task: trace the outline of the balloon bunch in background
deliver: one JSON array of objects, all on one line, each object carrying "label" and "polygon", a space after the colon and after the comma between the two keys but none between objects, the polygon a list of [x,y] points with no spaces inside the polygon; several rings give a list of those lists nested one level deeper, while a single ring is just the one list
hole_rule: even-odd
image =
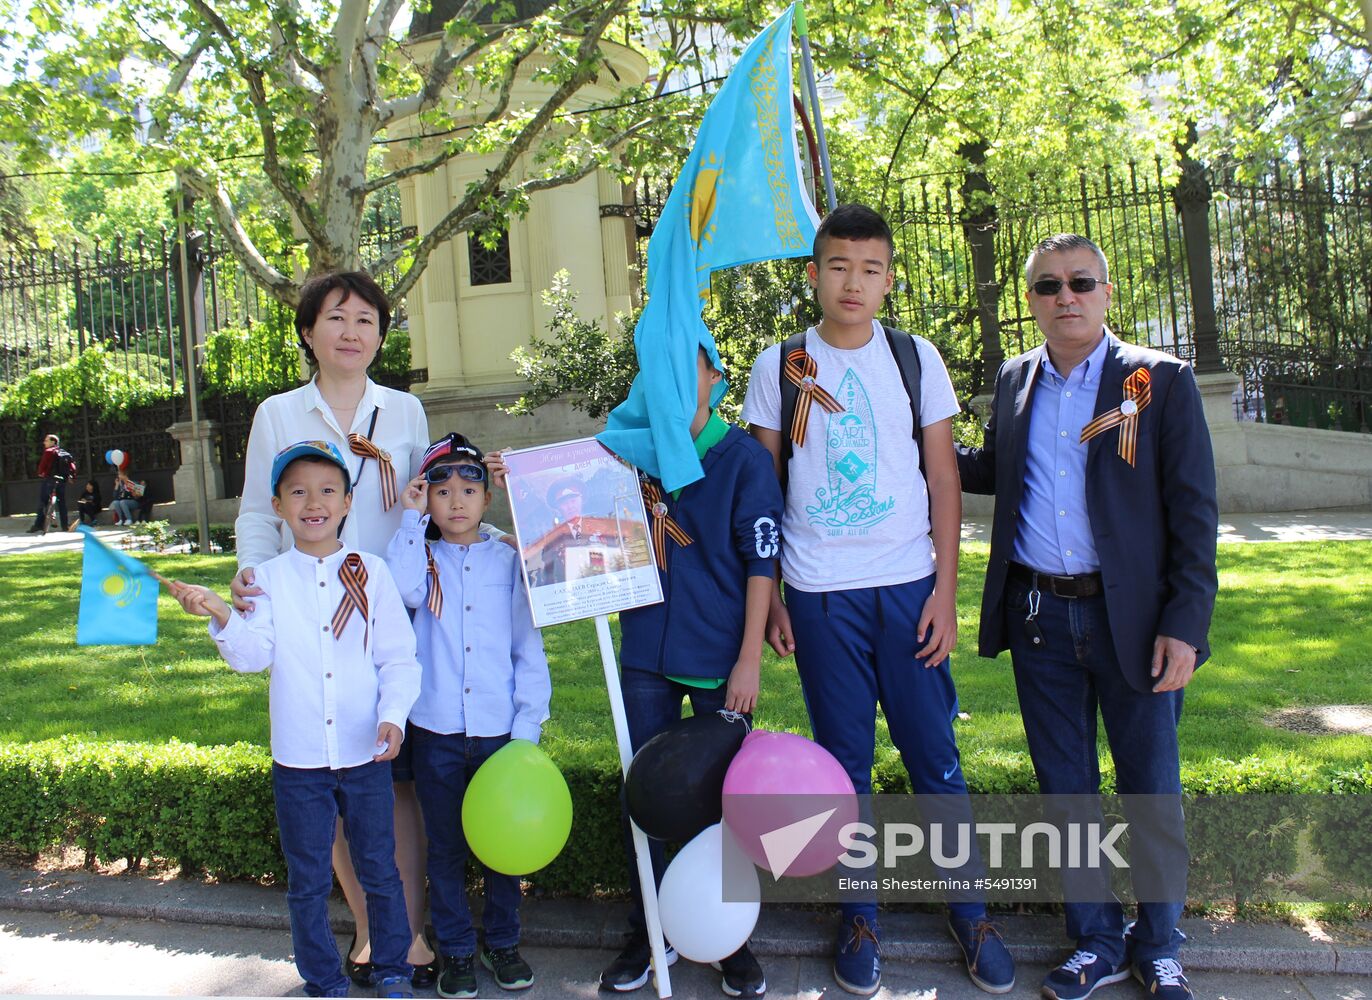
[{"label": "balloon bunch in background", "polygon": [[105,460],[108,465],[122,472],[126,472],[129,466],[130,456],[120,449],[110,449],[105,454]]}]

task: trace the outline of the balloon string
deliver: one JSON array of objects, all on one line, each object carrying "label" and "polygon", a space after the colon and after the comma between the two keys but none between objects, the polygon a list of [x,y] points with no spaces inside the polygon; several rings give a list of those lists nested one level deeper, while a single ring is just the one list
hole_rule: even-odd
[{"label": "balloon string", "polygon": [[727,721],[731,723],[742,721],[747,730],[751,731],[752,725],[744,714],[729,710],[721,709],[716,712]]}]

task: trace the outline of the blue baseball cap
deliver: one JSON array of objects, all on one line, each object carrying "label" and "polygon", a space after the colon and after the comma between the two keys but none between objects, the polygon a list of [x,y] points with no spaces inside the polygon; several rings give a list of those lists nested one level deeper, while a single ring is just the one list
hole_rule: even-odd
[{"label": "blue baseball cap", "polygon": [[350,493],[352,488],[349,470],[338,447],[331,442],[320,440],[308,440],[291,444],[277,454],[273,462],[271,473],[271,493],[275,495],[281,478],[289,465],[300,458],[310,458],[327,461],[335,465],[342,471],[346,492]]}]

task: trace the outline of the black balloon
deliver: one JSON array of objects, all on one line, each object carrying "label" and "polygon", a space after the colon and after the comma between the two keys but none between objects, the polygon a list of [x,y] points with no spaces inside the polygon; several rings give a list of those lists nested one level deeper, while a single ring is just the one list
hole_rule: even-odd
[{"label": "black balloon", "polygon": [[645,743],[633,757],[626,779],[626,792],[629,815],[647,835],[656,839],[685,842],[722,819],[722,792],[725,775],[750,728],[746,720],[738,714],[718,712],[684,718]]}]

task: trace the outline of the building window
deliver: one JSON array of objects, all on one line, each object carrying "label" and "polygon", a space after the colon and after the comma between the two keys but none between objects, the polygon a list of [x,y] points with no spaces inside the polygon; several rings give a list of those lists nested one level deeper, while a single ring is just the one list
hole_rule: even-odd
[{"label": "building window", "polygon": [[502,231],[494,247],[488,249],[476,235],[468,235],[468,244],[470,284],[475,287],[510,283],[512,279],[512,271],[509,236],[508,231]]}]

